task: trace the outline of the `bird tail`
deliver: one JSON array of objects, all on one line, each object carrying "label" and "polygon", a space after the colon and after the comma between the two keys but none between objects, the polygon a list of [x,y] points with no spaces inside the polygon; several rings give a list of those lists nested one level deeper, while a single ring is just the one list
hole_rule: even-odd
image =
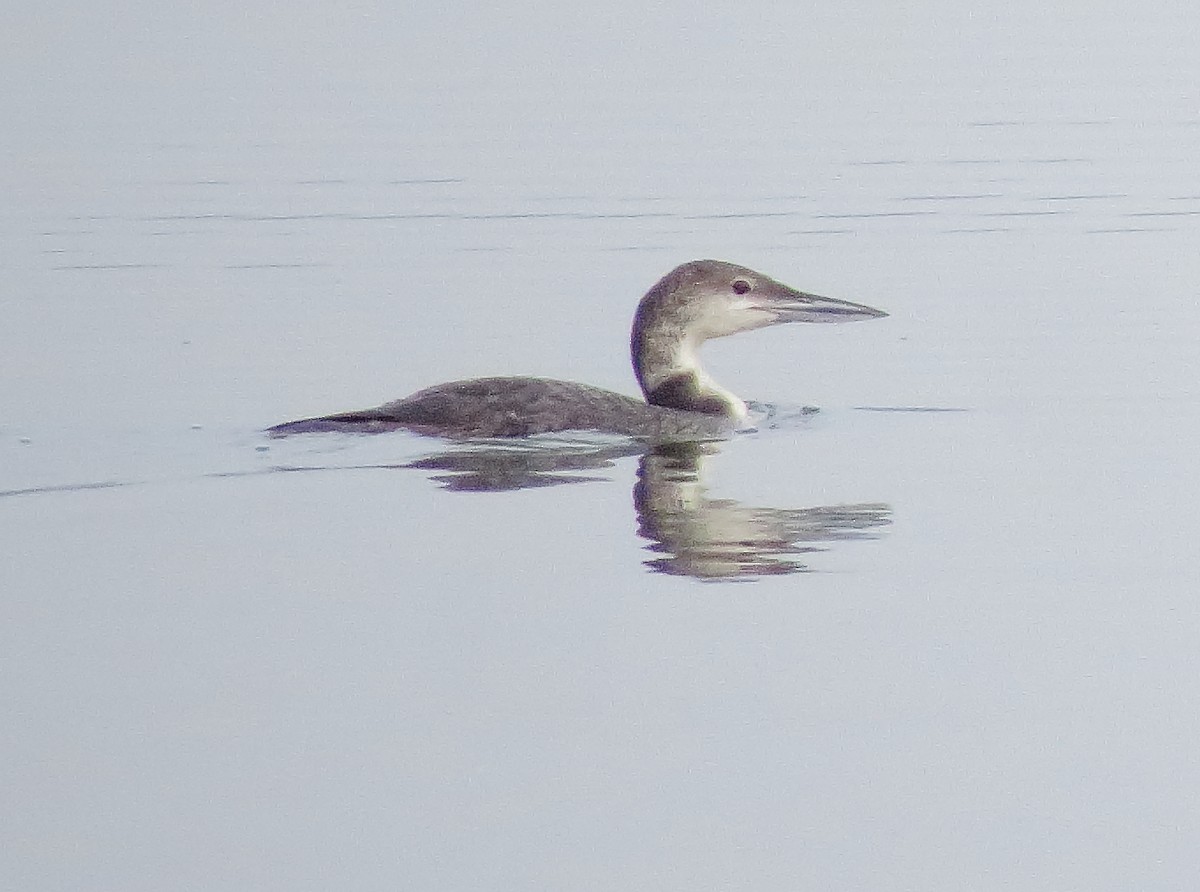
[{"label": "bird tail", "polygon": [[376,433],[394,430],[401,426],[394,418],[389,418],[375,409],[368,409],[286,422],[267,428],[266,433],[272,437],[284,437],[295,434],[332,432],[367,433]]}]

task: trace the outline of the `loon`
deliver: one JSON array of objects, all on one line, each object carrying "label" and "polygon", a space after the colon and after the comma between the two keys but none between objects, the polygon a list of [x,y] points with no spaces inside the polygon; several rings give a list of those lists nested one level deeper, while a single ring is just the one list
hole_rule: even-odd
[{"label": "loon", "polygon": [[663,442],[726,437],[746,425],[749,414],[747,403],[709,378],[699,365],[699,346],[710,339],[788,322],[840,322],[887,316],[885,312],[860,304],[800,292],[751,269],[724,261],[698,260],[682,264],[664,276],[643,297],[634,316],[631,339],[632,364],[645,401],[592,386],[532,377],[491,377],[439,384],[374,408],[286,422],[267,429],[270,436],[333,431],[371,433],[404,429],[420,434],[455,439],[508,438],[567,431],[591,431]]}]

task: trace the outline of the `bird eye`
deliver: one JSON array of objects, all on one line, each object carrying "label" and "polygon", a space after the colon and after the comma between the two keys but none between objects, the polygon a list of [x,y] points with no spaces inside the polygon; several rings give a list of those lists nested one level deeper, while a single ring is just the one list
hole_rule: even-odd
[{"label": "bird eye", "polygon": [[750,283],[743,279],[737,279],[732,282],[732,288],[735,293],[740,295],[745,294],[750,291],[752,287]]}]

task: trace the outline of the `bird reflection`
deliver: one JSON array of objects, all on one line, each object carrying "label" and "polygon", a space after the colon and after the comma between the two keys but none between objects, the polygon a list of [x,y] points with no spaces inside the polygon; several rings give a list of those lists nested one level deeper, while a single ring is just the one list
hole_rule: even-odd
[{"label": "bird reflection", "polygon": [[808,571],[803,555],[823,551],[836,541],[875,538],[890,521],[891,509],[886,503],[861,503],[791,509],[746,506],[734,500],[708,498],[702,476],[704,462],[720,451],[718,442],[690,442],[650,447],[632,442],[599,447],[580,444],[521,448],[504,445],[485,445],[457,449],[411,462],[406,467],[445,472],[432,477],[444,487],[456,491],[500,491],[595,481],[606,477],[582,472],[612,468],[616,459],[641,453],[633,499],[640,536],[649,541],[648,548],[655,556],[644,562],[652,571],[707,580],[735,580]]},{"label": "bird reflection", "polygon": [[433,479],[448,490],[473,492],[502,491],[600,481],[605,477],[576,473],[581,471],[611,468],[615,459],[640,453],[646,448],[634,442],[603,447],[569,446],[524,448],[505,445],[487,445],[449,451],[417,460],[404,466],[409,468],[449,472],[431,475]]},{"label": "bird reflection", "polygon": [[878,502],[791,509],[747,506],[733,500],[708,498],[701,474],[703,460],[717,451],[715,443],[691,443],[657,447],[643,456],[634,493],[640,535],[651,541],[650,550],[662,555],[646,562],[653,570],[674,575],[684,575],[709,580],[747,578],[803,572],[809,568],[796,556],[826,550],[826,543],[840,540],[874,538],[876,529],[890,523],[890,506]]}]

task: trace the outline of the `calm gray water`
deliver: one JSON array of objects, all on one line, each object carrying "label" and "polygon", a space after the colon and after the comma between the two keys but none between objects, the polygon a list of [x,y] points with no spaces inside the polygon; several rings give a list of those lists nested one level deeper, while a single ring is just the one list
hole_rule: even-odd
[{"label": "calm gray water", "polygon": [[[997,9],[950,3],[793,6],[461,5],[421,14],[373,5],[35,8],[12,11],[1,31],[0,262],[0,703],[0,888],[28,890],[1186,889],[1200,873],[1198,462],[1200,427],[1200,64],[1195,6],[1173,3],[1110,14],[1082,1],[1050,8],[1023,0]],[[800,288],[886,308],[890,318],[851,326],[786,326],[709,345],[712,374],[747,398],[822,410],[701,451],[650,455],[590,440],[457,450],[414,436],[264,439],[261,428],[288,418],[376,404],[439,381],[485,374],[545,374],[635,392],[625,345],[637,297],[677,262],[711,256],[746,264]]]}]

